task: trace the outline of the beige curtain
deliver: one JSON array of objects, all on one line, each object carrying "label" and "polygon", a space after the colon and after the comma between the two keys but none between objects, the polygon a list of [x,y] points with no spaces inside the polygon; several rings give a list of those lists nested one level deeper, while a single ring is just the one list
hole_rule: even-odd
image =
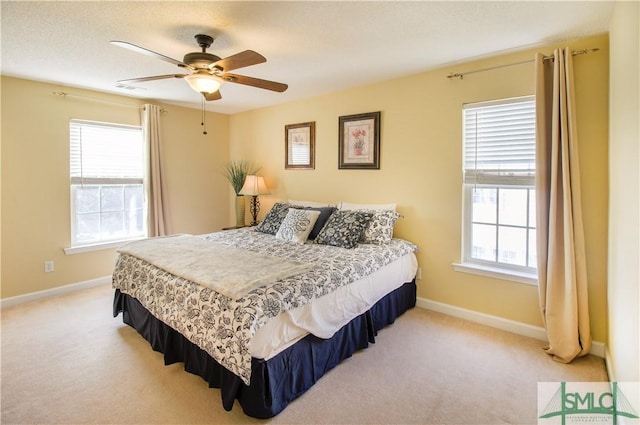
[{"label": "beige curtain", "polygon": [[544,60],[543,54],[537,54],[535,59],[536,75],[536,175],[537,240],[539,294],[540,306],[549,342],[546,351],[558,361],[568,362],[589,352],[591,346],[583,226],[581,207],[579,161],[575,112],[572,54],[567,48],[554,50],[554,60]]},{"label": "beige curtain", "polygon": [[142,119],[147,159],[146,164],[147,198],[148,212],[147,216],[148,222],[148,232],[150,237],[163,236],[171,233],[167,202],[166,199],[164,178],[162,166],[161,155],[160,107],[155,105],[145,104],[142,111]]}]

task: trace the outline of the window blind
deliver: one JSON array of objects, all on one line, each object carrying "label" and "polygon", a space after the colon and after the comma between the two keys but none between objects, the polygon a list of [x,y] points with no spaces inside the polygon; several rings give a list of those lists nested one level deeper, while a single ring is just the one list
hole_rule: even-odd
[{"label": "window blind", "polygon": [[77,120],[70,120],[70,172],[72,184],[108,184],[115,183],[119,184],[128,183],[134,184],[143,182],[143,150],[142,131],[140,127],[128,126]]},{"label": "window blind", "polygon": [[514,185],[535,185],[535,104],[533,96],[497,101],[463,105],[464,171],[464,183],[475,184]]}]

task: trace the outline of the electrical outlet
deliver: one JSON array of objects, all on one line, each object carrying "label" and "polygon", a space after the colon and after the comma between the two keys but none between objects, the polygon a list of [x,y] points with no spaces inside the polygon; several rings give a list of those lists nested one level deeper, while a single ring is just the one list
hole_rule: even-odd
[{"label": "electrical outlet", "polygon": [[416,278],[417,280],[421,280],[422,278],[421,268],[419,268],[417,269]]},{"label": "electrical outlet", "polygon": [[44,261],[44,270],[46,273],[53,272],[54,270],[54,260]]}]

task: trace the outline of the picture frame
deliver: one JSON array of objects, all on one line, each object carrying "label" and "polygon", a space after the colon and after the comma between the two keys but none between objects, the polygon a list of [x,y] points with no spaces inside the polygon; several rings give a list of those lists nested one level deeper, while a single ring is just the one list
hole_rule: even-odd
[{"label": "picture frame", "polygon": [[380,121],[381,111],[343,116],[339,116],[339,169],[380,169]]},{"label": "picture frame", "polygon": [[285,169],[315,169],[315,122],[300,123],[285,125]]}]

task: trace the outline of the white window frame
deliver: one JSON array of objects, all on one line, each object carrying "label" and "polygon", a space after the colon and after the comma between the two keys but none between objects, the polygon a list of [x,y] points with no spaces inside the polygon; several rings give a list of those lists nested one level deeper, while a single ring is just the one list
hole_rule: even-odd
[{"label": "white window frame", "polygon": [[[144,177],[144,170],[145,146],[141,127],[128,125],[72,119],[69,124],[69,132],[70,148],[74,150],[75,142],[73,129],[93,127],[107,130],[120,129],[129,133],[134,132],[139,132],[140,153],[136,153],[141,162],[139,168],[135,167],[128,171],[128,175],[120,177],[112,175],[117,171],[110,171],[102,176],[96,176],[91,171],[85,170],[82,158],[82,152],[70,152],[70,195],[71,247],[65,249],[65,254],[73,254],[102,249],[117,247],[128,241],[144,238],[148,236],[147,221],[146,179]],[[142,185],[143,197],[142,215],[143,219],[142,232],[126,236],[106,237],[90,241],[77,241],[77,230],[76,189],[83,186],[98,186],[101,190],[110,186],[119,186]]]},{"label": "white window frame", "polygon": [[[527,193],[534,195],[535,185],[535,163],[532,163],[534,170],[524,167],[520,164],[515,165],[513,170],[506,168],[507,161],[498,165],[497,169],[491,169],[486,165],[493,161],[482,162],[483,158],[493,158],[491,155],[484,157],[478,147],[478,138],[474,142],[475,164],[471,167],[465,157],[465,149],[467,145],[465,123],[465,113],[471,113],[478,108],[482,108],[525,103],[525,105],[535,108],[535,101],[534,96],[521,97],[469,104],[463,106],[463,170],[465,174],[463,185],[463,210],[461,262],[453,265],[456,271],[471,273],[523,283],[537,285],[537,268],[500,262],[496,252],[496,261],[490,261],[472,257],[473,191],[479,188],[514,189],[527,189]],[[523,227],[527,229],[526,249],[530,249],[528,235],[531,230],[535,231],[535,217],[530,217],[529,200],[528,196],[526,209],[527,213],[527,224]],[[529,153],[527,159],[531,161],[531,142],[535,151],[535,132],[532,141],[530,132],[534,130],[533,121],[527,131]],[[496,219],[496,233],[499,227],[512,227],[501,223]],[[499,200],[495,208],[499,210]],[[533,118],[535,118],[535,110],[533,110]],[[535,152],[532,157],[535,161]],[[475,135],[475,129],[471,134]]]}]

